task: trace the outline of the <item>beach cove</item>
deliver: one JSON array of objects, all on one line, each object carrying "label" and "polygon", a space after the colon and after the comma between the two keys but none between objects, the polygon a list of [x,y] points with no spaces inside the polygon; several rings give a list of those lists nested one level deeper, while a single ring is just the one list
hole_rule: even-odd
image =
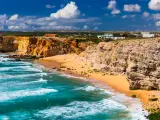
[{"label": "beach cove", "polygon": [[64,74],[60,74],[53,70],[49,72],[46,68],[34,63],[26,61],[19,61],[15,62],[5,58],[1,57],[0,60],[0,75],[0,79],[1,85],[0,92],[2,96],[0,100],[0,105],[2,109],[0,111],[0,118],[3,119],[21,120],[24,119],[59,119],[68,120],[83,119],[89,120],[93,119],[98,120],[110,119],[123,120],[145,120],[145,113],[142,108],[140,101],[137,99],[129,98],[122,94],[117,93],[106,85],[104,87],[102,84],[92,83],[88,82],[88,79],[81,80],[80,76],[74,77],[70,75]]},{"label": "beach cove", "polygon": [[84,58],[76,55],[74,54],[71,54],[67,55],[60,55],[41,59],[37,62],[44,66],[51,69],[57,69],[57,70],[70,75],[78,77],[83,77],[87,78],[90,82],[94,83],[95,82],[100,83],[104,85],[109,86],[118,92],[123,93],[126,95],[130,97],[135,97],[139,98],[142,103],[144,109],[149,111],[149,110],[157,110],[159,106],[159,101],[151,101],[149,100],[155,97],[155,96],[159,98],[158,94],[159,96],[160,92],[159,91],[155,91],[137,90],[130,90],[129,88],[129,84],[125,75],[112,75],[106,74],[99,72],[93,70],[91,66],[89,66]]}]

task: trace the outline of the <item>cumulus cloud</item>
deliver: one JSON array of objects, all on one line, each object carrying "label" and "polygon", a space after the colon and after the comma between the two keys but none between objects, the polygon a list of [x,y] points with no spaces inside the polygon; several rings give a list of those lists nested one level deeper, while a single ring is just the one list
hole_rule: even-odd
[{"label": "cumulus cloud", "polygon": [[148,12],[143,12],[143,17],[149,17],[150,15],[150,13]]},{"label": "cumulus cloud", "polygon": [[114,14],[112,15],[116,14],[120,14],[122,12],[116,8],[116,4],[117,4],[115,0],[111,0],[108,4],[107,9],[112,10],[111,14]]},{"label": "cumulus cloud", "polygon": [[121,11],[117,9],[113,9],[111,13],[112,14],[119,14],[120,12]]},{"label": "cumulus cloud", "polygon": [[2,15],[0,15],[0,25],[2,25],[6,23],[6,21],[8,18],[6,14]]},{"label": "cumulus cloud", "polygon": [[18,14],[14,14],[16,15],[12,15],[9,19],[10,20],[17,20],[19,16]]},{"label": "cumulus cloud", "polygon": [[124,11],[129,12],[140,12],[141,10],[141,6],[140,6],[137,4],[130,4],[128,5],[124,5]]},{"label": "cumulus cloud", "polygon": [[149,8],[152,10],[160,10],[160,0],[150,0],[149,4]]},{"label": "cumulus cloud", "polygon": [[107,8],[112,10],[113,9],[117,8],[116,7],[116,1],[115,0],[111,0],[109,3]]},{"label": "cumulus cloud", "polygon": [[[4,15],[0,15],[0,30],[5,28],[5,30],[10,30],[17,31],[24,30],[22,31],[33,30],[76,30],[85,27],[82,25],[86,24],[88,25],[92,24],[99,23],[99,18],[88,18],[85,16],[80,16],[80,11],[79,11],[77,6],[76,6],[75,2],[71,2],[68,4],[63,8],[59,10],[55,13],[52,13],[51,16],[42,17],[34,16],[20,16],[17,14],[13,15],[10,17],[8,17],[5,13]],[[78,26],[78,27],[75,26],[79,25]],[[81,17],[83,18],[80,18]]]},{"label": "cumulus cloud", "polygon": [[64,18],[73,18],[77,17],[80,13],[80,11],[79,11],[77,6],[76,6],[75,2],[70,1],[72,2],[69,3],[63,8],[59,10],[55,13],[53,13],[49,16],[52,18],[57,18],[55,19]]}]

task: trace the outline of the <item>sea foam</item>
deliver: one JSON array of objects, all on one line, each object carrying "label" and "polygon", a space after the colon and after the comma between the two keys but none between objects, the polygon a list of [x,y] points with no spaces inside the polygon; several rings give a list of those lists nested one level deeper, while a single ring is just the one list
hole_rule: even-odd
[{"label": "sea foam", "polygon": [[31,90],[22,90],[11,92],[2,92],[0,93],[1,97],[0,98],[0,102],[2,102],[12,100],[19,98],[21,98],[31,96],[39,96],[50,93],[57,92],[58,92],[58,91],[54,89],[40,88],[41,89]]},{"label": "sea foam", "polygon": [[110,113],[117,113],[117,111],[123,111],[127,109],[124,105],[121,104],[111,100],[110,100],[105,99],[98,102],[82,102],[76,101],[69,104],[63,107],[54,107],[44,110],[39,111],[39,112],[35,114],[40,117],[43,116],[44,119],[50,118],[54,119],[54,117],[56,118],[58,116],[63,116],[63,118],[72,119],[77,119],[77,118],[86,116],[91,115],[99,114],[104,113],[104,112],[109,114]]}]

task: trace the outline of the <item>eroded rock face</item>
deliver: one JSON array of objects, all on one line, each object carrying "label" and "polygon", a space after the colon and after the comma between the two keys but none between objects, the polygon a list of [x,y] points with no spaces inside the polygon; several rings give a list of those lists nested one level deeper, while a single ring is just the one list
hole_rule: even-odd
[{"label": "eroded rock face", "polygon": [[42,57],[47,57],[56,55],[60,55],[70,53],[76,53],[78,54],[83,51],[91,44],[94,44],[89,42],[82,43],[78,43],[74,40],[72,40],[65,38],[59,38],[57,37],[53,38],[35,37],[29,37],[11,36],[9,37],[0,37],[3,39],[0,39],[0,51],[3,52],[16,52],[20,54],[25,54],[33,56]]},{"label": "eroded rock face", "polygon": [[148,89],[146,90],[160,89],[160,40],[156,39],[152,39],[148,40],[134,40],[117,42],[101,43],[97,46],[92,46],[87,48],[85,52],[83,53],[85,58],[86,58],[91,65],[92,66],[96,69],[100,70],[104,72],[107,72],[115,74],[126,74],[130,85],[130,89]]},{"label": "eroded rock face", "polygon": [[66,39],[66,40],[64,39],[63,41],[55,39],[43,39],[39,40],[35,38],[30,38],[29,42],[28,51],[27,49],[27,54],[29,54],[37,56],[45,56],[43,57],[58,55],[66,54],[68,53],[75,52],[74,49],[73,45],[72,47],[72,42]]},{"label": "eroded rock face", "polygon": [[15,41],[15,38],[13,37],[3,37],[5,38],[1,37],[0,38],[0,51],[3,52],[14,52],[18,49],[18,45]]}]

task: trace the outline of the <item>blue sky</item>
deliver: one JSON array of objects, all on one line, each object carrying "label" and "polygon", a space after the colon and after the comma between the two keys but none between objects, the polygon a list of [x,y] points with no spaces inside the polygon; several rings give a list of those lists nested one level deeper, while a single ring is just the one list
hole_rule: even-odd
[{"label": "blue sky", "polygon": [[1,0],[0,9],[0,30],[20,31],[41,30],[100,30],[129,31],[156,31],[160,30],[160,0],[22,0]]}]

